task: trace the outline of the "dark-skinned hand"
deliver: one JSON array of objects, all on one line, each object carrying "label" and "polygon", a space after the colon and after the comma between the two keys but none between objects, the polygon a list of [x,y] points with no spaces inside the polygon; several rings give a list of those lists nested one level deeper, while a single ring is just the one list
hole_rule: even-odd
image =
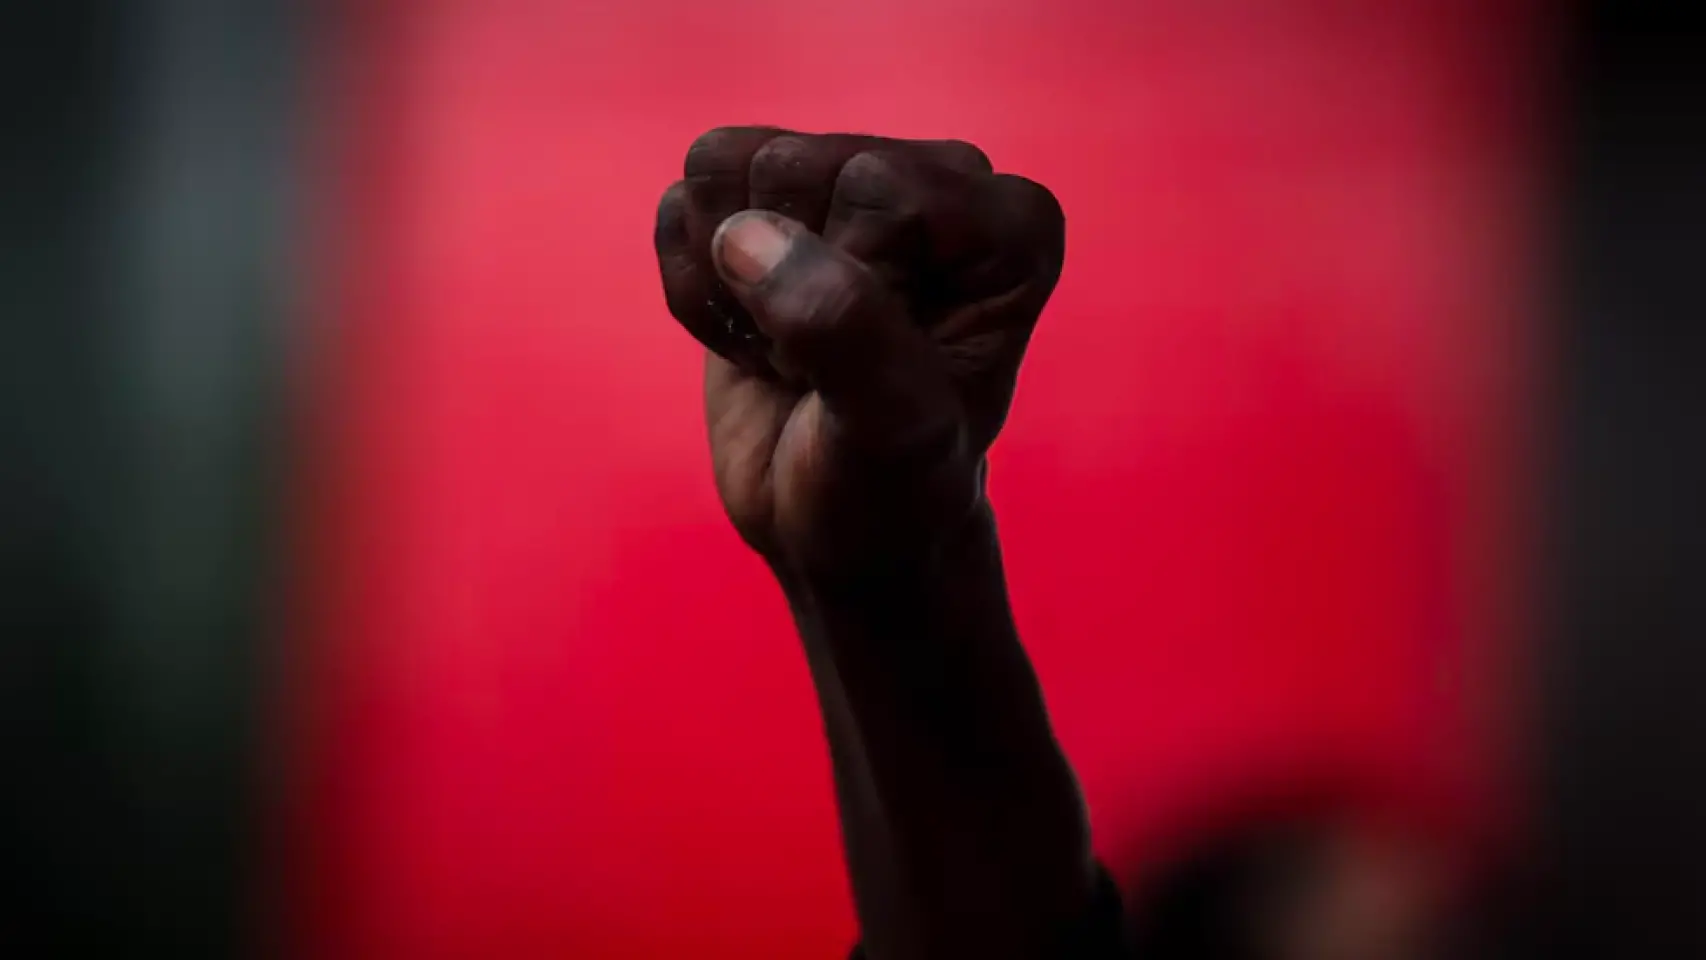
[{"label": "dark-skinned hand", "polygon": [[699,138],[686,153],[683,179],[665,191],[654,236],[667,303],[672,315],[706,348],[705,407],[717,486],[728,515],[745,541],[774,565],[814,577],[859,576],[926,559],[959,531],[984,497],[985,456],[1006,418],[1020,365],[1040,312],[1057,282],[1064,254],[1064,217],[1052,193],[1027,179],[996,173],[982,151],[963,142],[904,140],[747,127],[717,129]]}]

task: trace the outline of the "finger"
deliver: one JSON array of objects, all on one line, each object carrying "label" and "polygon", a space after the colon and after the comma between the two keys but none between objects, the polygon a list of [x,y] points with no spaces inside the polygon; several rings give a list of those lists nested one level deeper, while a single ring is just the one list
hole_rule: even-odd
[{"label": "finger", "polygon": [[991,160],[982,149],[966,141],[944,139],[913,142],[925,150],[934,161],[950,169],[967,174],[992,174],[994,168]]},{"label": "finger", "polygon": [[[703,310],[714,322],[732,332],[730,336],[743,343],[760,339],[748,315],[718,278],[710,253],[711,238],[723,220],[748,206],[749,174],[753,157],[766,143],[788,132],[772,127],[722,127],[703,134],[690,146],[682,168],[687,200],[686,230],[693,257],[704,279]],[[762,358],[762,343],[751,349],[742,348],[746,354]]]},{"label": "finger", "polygon": [[971,174],[921,163],[905,153],[870,152],[851,159],[839,177],[825,238],[867,263],[905,296],[967,404],[966,440],[972,449],[986,448],[999,433],[1025,351],[1042,310],[1058,280],[1064,252],[1064,218],[1052,193],[1021,177]]},{"label": "finger", "polygon": [[1039,310],[1059,281],[1065,254],[1065,215],[1054,193],[1034,181],[1016,175],[995,175],[982,181],[971,209],[976,213],[976,232],[982,239],[970,258],[962,261],[955,281],[960,297],[971,299],[999,296],[1024,286]]},{"label": "finger", "polygon": [[685,179],[666,192],[657,217],[656,244],[670,313],[704,346],[750,372],[776,374],[764,340],[737,299],[723,286],[710,257],[710,236],[730,214],[749,207],[776,210],[821,231],[836,179],[847,159],[863,150],[882,148],[911,151],[956,168],[987,169],[989,160],[974,145],[956,141],[904,141],[854,134],[805,135],[768,127],[725,127],[708,132],[693,143],[684,162]]},{"label": "finger", "polygon": [[770,140],[753,155],[749,173],[749,194],[744,209],[767,210],[796,221],[812,232],[822,232],[827,218],[835,181],[842,167],[850,158],[880,142],[879,138],[846,134],[825,135],[783,135]]},{"label": "finger", "polygon": [[748,177],[750,188],[747,208],[773,211],[800,223],[814,233],[824,232],[836,181],[849,160],[864,152],[886,151],[915,156],[921,161],[966,173],[987,173],[991,170],[989,158],[977,147],[961,141],[907,141],[853,134],[802,135],[785,133],[768,141],[754,153]]},{"label": "finger", "polygon": [[712,130],[698,137],[688,150],[683,167],[683,179],[687,186],[690,204],[689,230],[694,242],[708,253],[711,237],[724,219],[749,206],[749,176],[754,156],[769,142],[790,132],[770,127],[724,127]]},{"label": "finger", "polygon": [[844,164],[836,180],[823,234],[827,240],[873,268],[888,281],[904,286],[910,295],[950,294],[941,288],[941,279],[987,243],[979,189],[990,181],[989,175],[938,162],[935,150],[872,150],[855,155]]},{"label": "finger", "polygon": [[670,313],[689,333],[710,351],[741,368],[749,370],[762,364],[762,345],[751,328],[733,321],[733,304],[726,308],[718,308],[716,291],[722,283],[698,246],[694,245],[688,226],[690,208],[688,185],[680,181],[666,191],[659,205],[654,233],[654,240],[666,303]]},{"label": "finger", "polygon": [[712,244],[721,274],[787,363],[805,377],[841,428],[858,443],[890,452],[930,451],[944,453],[961,439],[959,403],[939,353],[922,332],[911,324],[899,299],[862,264],[806,230],[803,225],[769,212],[747,211],[725,221]]},{"label": "finger", "polygon": [[930,270],[910,276],[913,294],[927,304],[993,297],[1027,284],[1043,289],[1044,300],[1057,279],[1063,254],[1063,222],[1058,205],[1048,190],[1020,177],[987,174],[935,162],[935,158],[913,152],[879,150],[858,154],[844,165],[837,179],[823,236],[881,273],[903,275],[924,263]]},{"label": "finger", "polygon": [[990,178],[977,206],[986,218],[989,245],[981,254],[968,259],[938,286],[951,299],[933,304],[938,308],[928,330],[971,408],[981,413],[968,424],[968,438],[975,449],[989,446],[998,434],[1013,396],[1021,363],[1040,316],[1058,281],[1064,256],[1064,217],[1054,196],[1041,186],[1019,177],[1000,176]]}]

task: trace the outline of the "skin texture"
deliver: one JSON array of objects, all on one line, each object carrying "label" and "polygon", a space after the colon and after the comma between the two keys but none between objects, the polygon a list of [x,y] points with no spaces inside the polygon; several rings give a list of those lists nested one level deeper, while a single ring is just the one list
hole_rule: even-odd
[{"label": "skin texture", "polygon": [[[705,407],[719,492],[738,531],[758,553],[836,572],[910,559],[980,502],[983,458],[1005,420],[1019,366],[1036,320],[1058,277],[1064,253],[1064,218],[1050,192],[1022,178],[994,174],[982,153],[966,143],[900,141],[848,135],[806,136],[768,129],[734,128],[706,133],[687,152],[683,180],[665,192],[656,238],[667,302],[680,323],[706,347]],[[720,239],[754,239],[768,225],[787,235],[787,255],[765,280],[745,284],[729,270],[751,262]]]},{"label": "skin texture", "polygon": [[[682,179],[664,192],[655,241],[666,300],[675,320],[705,348],[704,401],[715,483],[737,533],[769,565],[791,608],[819,699],[832,765],[848,869],[867,958],[1098,958],[1124,955],[1121,935],[1093,923],[1107,906],[1097,898],[1084,809],[1009,611],[994,515],[985,495],[988,451],[1004,424],[1026,348],[1064,260],[1064,216],[1050,192],[1029,180],[995,173],[985,154],[967,143],[797,133],[769,128],[723,128],[700,137],[687,152]],[[1407,960],[1437,955],[1425,947],[1443,912],[1437,873],[1422,848],[1332,814],[1292,825],[1240,818],[1229,836],[1205,845],[1134,909],[1134,939],[1146,957],[1297,960]]]},{"label": "skin texture", "polygon": [[877,960],[932,957],[1061,957],[1091,901],[1093,873],[1085,814],[1074,778],[1052,735],[1040,692],[1009,612],[993,513],[985,497],[986,455],[1004,423],[1025,349],[1064,257],[1064,217],[1049,191],[1022,178],[997,174],[980,150],[965,144],[729,127],[703,135],[687,152],[682,180],[667,189],[659,208],[656,243],[666,301],[675,319],[705,348],[705,408],[715,481],[727,514],[743,540],[769,564],[792,609],[819,698],[832,759],[845,851],[866,955]]}]

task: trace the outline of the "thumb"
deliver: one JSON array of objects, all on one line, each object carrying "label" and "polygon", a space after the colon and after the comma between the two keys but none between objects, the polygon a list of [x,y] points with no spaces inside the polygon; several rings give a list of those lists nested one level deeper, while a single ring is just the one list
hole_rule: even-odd
[{"label": "thumb", "polygon": [[751,314],[759,329],[774,342],[784,369],[797,370],[820,396],[836,423],[858,443],[897,452],[926,447],[936,452],[963,441],[960,405],[942,355],[909,316],[903,301],[862,263],[818,237],[796,221],[765,211],[744,211],[725,220],[712,240],[714,262],[725,283]]}]

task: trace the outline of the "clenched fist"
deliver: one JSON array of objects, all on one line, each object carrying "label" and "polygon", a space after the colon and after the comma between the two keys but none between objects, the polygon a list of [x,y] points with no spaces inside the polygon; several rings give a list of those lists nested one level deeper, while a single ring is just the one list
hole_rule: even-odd
[{"label": "clenched fist", "polygon": [[668,307],[675,318],[706,347],[705,403],[716,481],[726,511],[745,541],[774,564],[814,575],[857,575],[920,561],[953,537],[983,502],[984,460],[1008,413],[1017,373],[1037,318],[1059,278],[1064,252],[1064,219],[1051,192],[1023,178],[995,173],[981,150],[962,142],[898,140],[855,135],[810,135],[769,128],[723,128],[700,137],[687,153],[683,180],[667,189],[659,209],[655,240]]}]

